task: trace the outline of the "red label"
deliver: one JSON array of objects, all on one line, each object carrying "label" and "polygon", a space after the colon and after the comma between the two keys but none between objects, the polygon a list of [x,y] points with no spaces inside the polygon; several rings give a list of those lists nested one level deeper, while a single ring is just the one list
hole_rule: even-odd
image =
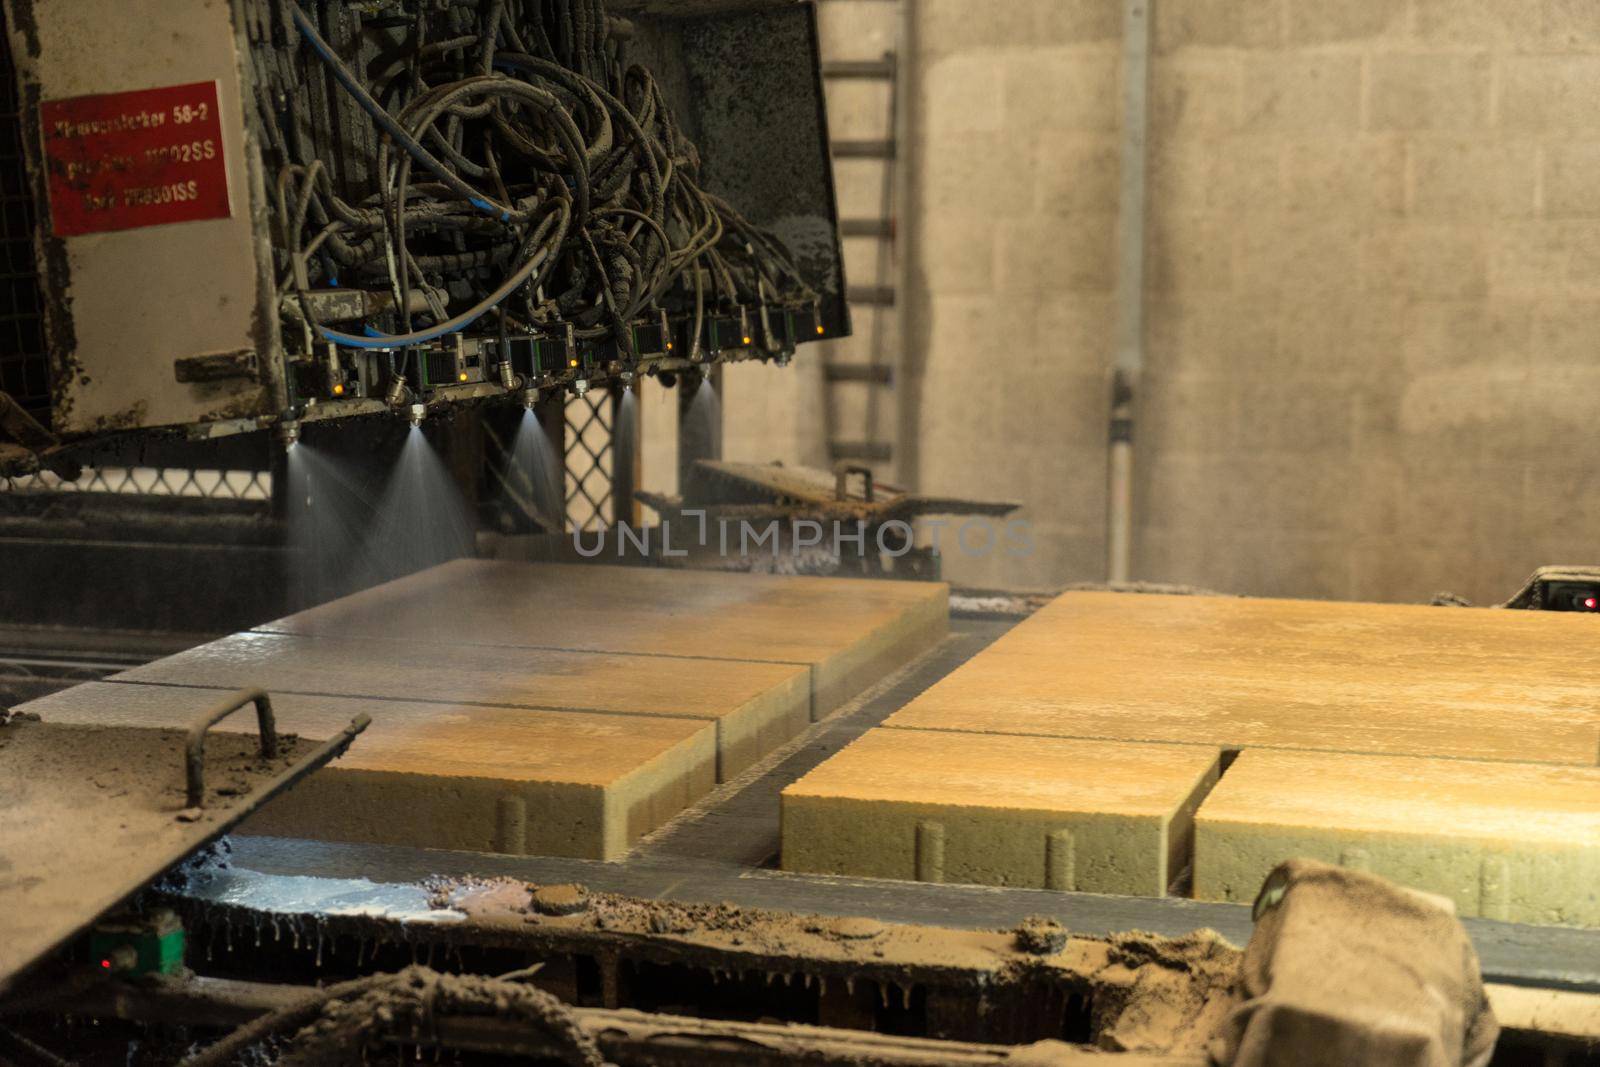
[{"label": "red label", "polygon": [[75,97],[40,104],[53,232],[60,237],[203,219],[228,218],[231,210],[218,109],[217,85],[214,81],[136,91]]}]

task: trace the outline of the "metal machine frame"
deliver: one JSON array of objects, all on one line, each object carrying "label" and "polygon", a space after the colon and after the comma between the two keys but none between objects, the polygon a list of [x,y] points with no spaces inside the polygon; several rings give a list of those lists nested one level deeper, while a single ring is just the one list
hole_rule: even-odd
[{"label": "metal machine frame", "polygon": [[[14,132],[29,166],[12,168],[42,213],[36,224],[15,212],[5,235],[16,259],[31,235],[42,284],[45,344],[5,370],[31,414],[61,439],[178,425],[201,438],[281,424],[292,441],[294,424],[393,410],[418,418],[442,405],[508,397],[529,404],[548,393],[749,358],[786,360],[800,342],[849,334],[812,5],[783,0],[666,5],[613,0],[610,10],[636,59],[657,73],[666,98],[699,147],[704,186],[786,239],[817,295],[806,308],[767,303],[705,312],[704,336],[674,347],[682,315],[663,306],[630,325],[631,341],[612,350],[554,332],[523,345],[487,320],[430,344],[391,349],[304,342],[278,326],[309,306],[338,320],[345,295],[358,316],[373,302],[356,289],[326,289],[287,300],[273,266],[272,169],[291,148],[278,122],[355,134],[356,107],[313,60],[306,73],[328,90],[291,104],[260,100],[261,85],[306,50],[289,15],[296,9],[277,0],[241,0],[176,9],[163,0],[109,3],[90,20],[36,0],[6,0],[19,92]],[[60,162],[46,162],[41,104],[96,93],[120,93],[186,78],[214,80],[220,93],[221,138],[233,208],[227,216],[65,236],[49,198]],[[314,5],[315,39],[359,65],[405,23],[405,8],[383,5]],[[181,23],[186,32],[145,48],[149,27]],[[81,63],[85,50],[124,56],[126,62]],[[382,359],[401,351],[403,380]],[[25,264],[13,263],[15,283],[27,283]]]}]

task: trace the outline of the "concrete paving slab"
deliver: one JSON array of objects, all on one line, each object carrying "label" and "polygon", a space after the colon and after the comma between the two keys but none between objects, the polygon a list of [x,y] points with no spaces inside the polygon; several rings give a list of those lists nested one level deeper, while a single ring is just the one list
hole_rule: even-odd
[{"label": "concrete paving slab", "polygon": [[[304,780],[297,789],[258,811],[241,827],[245,832],[448,849],[609,859],[621,857],[634,842],[710,791],[714,787],[716,751],[715,726],[704,719],[614,715],[285,693],[273,695],[279,730],[316,741],[332,736],[360,712],[372,717],[358,750]],[[129,683],[89,683],[53,694],[24,706],[50,722],[167,730],[183,727],[228,690]],[[247,733],[254,725],[245,719],[223,723],[217,731]]]},{"label": "concrete paving slab", "polygon": [[809,722],[810,677],[802,665],[463,645],[421,655],[416,644],[376,639],[258,633],[234,634],[114,676],[110,681],[227,688],[262,687],[276,696],[290,693],[326,695],[700,719],[716,724],[719,781],[733,776],[802,731]]},{"label": "concrete paving slab", "polygon": [[1072,592],[1058,598],[885,722],[888,727],[1221,745],[1232,748],[1281,748],[1586,765],[1600,761],[1600,678],[1592,669],[1600,627],[1593,618],[1552,613],[1302,601]]},{"label": "concrete paving slab", "polygon": [[784,790],[782,797],[782,863],[785,870],[936,882],[959,882],[1161,897],[1187,860],[1193,812],[1216,777],[1220,753],[1215,747],[1111,743],[1094,741],[873,729]]},{"label": "concrete paving slab", "polygon": [[1425,759],[1251,750],[1238,757],[1200,809],[1196,825],[1195,896],[1201,900],[1249,902],[1269,871],[1285,858],[1303,856],[1356,867],[1453,900],[1460,914],[1515,922],[1600,926],[1600,769]]},{"label": "concrete paving slab", "polygon": [[605,652],[805,665],[812,673],[812,718],[819,718],[942,640],[948,631],[948,590],[940,583],[693,572],[659,568],[459,560],[260,626],[262,632],[385,639],[415,648],[465,644]]}]

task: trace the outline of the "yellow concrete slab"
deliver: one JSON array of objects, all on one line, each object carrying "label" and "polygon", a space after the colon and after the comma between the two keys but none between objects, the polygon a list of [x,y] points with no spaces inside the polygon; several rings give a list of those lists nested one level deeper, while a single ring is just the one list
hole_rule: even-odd
[{"label": "yellow concrete slab", "polygon": [[1600,769],[1320,753],[1246,751],[1239,756],[1202,806],[1196,822],[1195,896],[1209,900],[1251,901],[1267,873],[1281,861],[1297,855],[1356,866],[1406,885],[1452,898],[1461,914],[1521,922],[1600,926]]},{"label": "yellow concrete slab", "polygon": [[692,572],[655,568],[460,560],[261,626],[263,632],[384,639],[420,648],[463,644],[608,652],[806,665],[811,671],[813,717],[825,714],[937,643],[948,633],[948,587],[932,583]]},{"label": "yellow concrete slab", "polygon": [[243,632],[119,674],[110,680],[225,688],[262,687],[276,695],[299,693],[528,708],[704,719],[716,724],[719,780],[733,776],[803,730],[809,721],[810,681],[807,668],[801,665],[464,645],[430,653],[416,642]]},{"label": "yellow concrete slab", "polygon": [[1592,668],[1600,627],[1593,618],[1567,614],[1393,605],[1082,592],[1064,594],[886,721],[891,727],[1170,742],[1592,765],[1600,758],[1600,683]]},{"label": "yellow concrete slab", "polygon": [[[275,694],[274,707],[280,730],[323,740],[363,711],[373,719],[358,748],[258,812],[243,825],[246,832],[455,849],[614,859],[641,837],[708,792],[714,785],[716,746],[714,725],[704,719],[629,716],[295,694]],[[56,693],[25,706],[48,721],[180,730],[226,694],[227,690],[127,683],[91,683]],[[252,733],[254,719],[242,712],[217,728],[223,732]]]},{"label": "yellow concrete slab", "polygon": [[1161,896],[1187,860],[1193,812],[1216,776],[1220,753],[1217,748],[879,729],[870,731],[783,791],[782,797],[782,863],[785,870],[911,880],[959,882]]}]

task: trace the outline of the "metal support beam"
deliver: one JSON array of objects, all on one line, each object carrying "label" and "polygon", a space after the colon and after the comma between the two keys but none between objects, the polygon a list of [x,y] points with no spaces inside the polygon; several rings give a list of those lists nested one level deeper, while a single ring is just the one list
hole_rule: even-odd
[{"label": "metal support beam", "polygon": [[640,505],[634,496],[642,481],[642,412],[638,397],[629,387],[618,384],[611,389],[613,446],[612,453],[612,497],[613,519],[637,527],[641,522]]},{"label": "metal support beam", "polygon": [[[999,1067],[1006,1064],[1093,1067],[1106,1058],[1096,1050],[1050,1041],[1019,1047],[951,1041],[790,1023],[780,1024],[709,1019],[590,1007],[565,1008],[569,1024],[596,1043],[610,1063],[642,1067],[786,1067],[790,1065],[849,1067],[868,1062],[886,1067]],[[106,983],[89,991],[72,1010],[106,1017],[218,1027],[241,1026],[275,1011],[286,1015],[318,1003],[319,990],[309,987],[206,978],[158,979],[141,985]],[[509,1013],[499,1016],[440,1013],[419,1033],[397,1024],[392,1033],[375,1026],[373,1042],[422,1047],[487,1053],[524,1058],[560,1058],[571,1046],[552,1040],[545,1028],[530,1026]],[[1205,1067],[1203,1055],[1140,1056],[1138,1062],[1149,1067]]]},{"label": "metal support beam", "polygon": [[548,506],[553,512],[552,519],[561,521],[561,528],[546,531],[558,535],[566,533],[565,485],[566,428],[565,408],[566,396],[564,392],[546,393],[534,406],[535,418],[548,443],[545,455],[550,468],[544,474],[549,479],[547,490],[550,494]]}]

